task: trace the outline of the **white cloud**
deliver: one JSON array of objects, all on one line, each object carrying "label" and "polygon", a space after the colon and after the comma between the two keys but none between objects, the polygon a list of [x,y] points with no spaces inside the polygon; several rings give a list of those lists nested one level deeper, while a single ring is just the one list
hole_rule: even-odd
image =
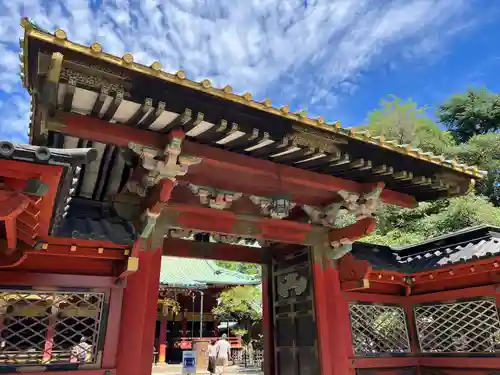
[{"label": "white cloud", "polygon": [[27,124],[27,97],[20,85],[18,74],[18,38],[22,36],[19,21],[22,16],[28,16],[39,26],[51,32],[63,27],[71,40],[86,44],[99,41],[106,51],[119,55],[131,51],[137,60],[146,64],[158,59],[167,71],[186,70],[191,79],[211,78],[216,86],[232,84],[236,92],[250,91],[260,98],[267,95],[280,104],[291,102],[297,106],[310,107],[315,111],[335,107],[339,95],[349,95],[356,90],[356,80],[376,59],[391,58],[398,47],[412,52],[400,55],[415,58],[436,50],[436,45],[445,39],[447,29],[465,16],[468,2],[464,0],[396,0],[392,1],[346,0],[311,0],[306,3],[302,0],[130,0],[65,0],[55,1],[17,0],[0,0],[0,106],[3,113],[0,122],[0,137],[26,140],[24,135]]}]

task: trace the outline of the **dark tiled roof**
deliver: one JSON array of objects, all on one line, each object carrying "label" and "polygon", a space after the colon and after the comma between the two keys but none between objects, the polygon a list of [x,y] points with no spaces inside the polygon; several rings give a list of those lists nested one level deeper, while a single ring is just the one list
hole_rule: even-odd
[{"label": "dark tiled roof", "polygon": [[418,244],[401,247],[391,247],[359,242],[353,244],[352,254],[358,259],[368,260],[374,268],[410,273],[420,272],[449,265],[468,262],[500,255],[500,228],[489,226],[478,226],[443,235]]},{"label": "dark tiled roof", "polygon": [[121,245],[132,245],[136,237],[136,234],[132,224],[120,218],[109,204],[90,200],[78,199],[74,199],[69,203],[69,207],[66,212],[66,216],[61,222],[54,234],[61,237],[67,237],[77,239],[82,239],[108,241]]},{"label": "dark tiled roof", "polygon": [[77,165],[87,163],[96,159],[97,155],[97,151],[92,148],[64,149],[47,148],[47,147],[12,143],[7,141],[0,141],[0,159],[7,160],[15,160],[36,163],[61,165]]}]

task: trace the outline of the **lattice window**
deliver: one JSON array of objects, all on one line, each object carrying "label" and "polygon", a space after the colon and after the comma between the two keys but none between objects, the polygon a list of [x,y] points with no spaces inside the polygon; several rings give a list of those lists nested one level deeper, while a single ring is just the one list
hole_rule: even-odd
[{"label": "lattice window", "polygon": [[495,300],[491,299],[482,299],[455,303],[437,304],[414,307],[415,320],[421,351],[425,353],[455,353],[459,352],[476,353],[491,353],[500,351],[500,322]]},{"label": "lattice window", "polygon": [[97,364],[99,360],[98,355],[105,293],[35,291],[31,290],[10,290],[0,289],[0,322],[4,322],[0,327],[0,367],[16,365],[68,364],[72,363]]},{"label": "lattice window", "polygon": [[408,353],[411,351],[407,327],[406,318],[403,308],[396,306],[391,306],[375,304],[352,303],[349,307],[353,346],[354,351],[356,355],[367,355]]}]

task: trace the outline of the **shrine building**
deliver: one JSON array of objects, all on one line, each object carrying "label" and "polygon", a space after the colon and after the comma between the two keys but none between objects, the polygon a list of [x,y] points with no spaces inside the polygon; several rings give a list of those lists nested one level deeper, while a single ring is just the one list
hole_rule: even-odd
[{"label": "shrine building", "polygon": [[[159,362],[180,362],[182,357],[182,350],[191,349],[193,339],[216,340],[220,337],[220,328],[222,322],[213,315],[212,310],[218,303],[217,299],[222,291],[231,287],[249,285],[260,285],[260,279],[253,276],[229,270],[219,266],[212,260],[163,256],[161,263],[155,343],[159,353]],[[231,334],[223,324],[222,328],[228,336],[233,348],[238,349],[242,348],[241,338]]]},{"label": "shrine building", "polygon": [[[453,160],[352,129],[282,107],[274,107],[270,100],[255,100],[250,93],[236,94],[230,86],[215,88],[209,80],[191,81],[184,71],[165,73],[158,61],[146,66],[135,61],[133,54],[111,55],[97,42],[85,46],[71,41],[63,29],[50,33],[23,18],[24,38],[20,41],[21,79],[32,100],[28,146],[0,141],[0,373],[38,373],[68,375],[150,375],[157,320],[162,297],[161,274],[183,270],[179,264],[162,265],[162,256],[255,263],[262,265],[264,368],[265,375],[303,375],[432,374],[491,375],[500,368],[500,354],[497,350],[500,258],[489,249],[496,243],[495,228],[474,229],[403,249],[393,249],[356,242],[374,230],[376,210],[382,203],[413,209],[420,202],[466,195],[486,173]],[[193,347],[204,371],[202,344],[192,330]],[[462,250],[475,246],[481,247],[469,260],[455,262]],[[218,280],[196,280],[192,269],[191,281],[220,286]],[[339,213],[350,216],[352,223],[340,225]],[[189,299],[185,302],[183,321],[189,322]]]}]

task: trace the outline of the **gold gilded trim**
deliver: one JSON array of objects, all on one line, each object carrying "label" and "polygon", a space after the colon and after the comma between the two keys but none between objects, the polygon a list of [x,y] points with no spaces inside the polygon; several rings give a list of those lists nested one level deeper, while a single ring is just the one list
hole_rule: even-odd
[{"label": "gold gilded trim", "polygon": [[153,63],[150,67],[134,62],[133,56],[128,53],[121,58],[104,52],[94,44],[90,46],[86,46],[75,43],[61,37],[66,35],[65,30],[58,30],[55,35],[40,30],[25,17],[21,21],[21,25],[25,30],[25,36],[23,44],[24,60],[24,75],[22,79],[25,87],[29,88],[27,76],[28,71],[27,62],[27,38],[31,37],[54,45],[61,46],[69,50],[99,59],[104,62],[125,68],[135,72],[154,77],[195,90],[204,92],[220,98],[240,104],[300,123],[310,127],[317,128],[349,138],[376,145],[401,154],[448,168],[479,179],[486,177],[486,172],[480,171],[475,167],[459,165],[443,159],[445,157],[425,154],[419,150],[412,150],[404,145],[399,145],[392,141],[387,141],[382,137],[373,137],[368,133],[358,132],[354,129],[342,129],[339,122],[326,125],[323,118],[314,119],[310,118],[304,113],[291,113],[288,105],[280,108],[272,107],[270,101],[258,102],[253,100],[250,93],[239,95],[233,93],[231,86],[227,86],[222,89],[212,87],[209,80],[198,82],[187,79],[185,72],[179,71],[175,74],[168,73],[159,69],[159,64]]}]

